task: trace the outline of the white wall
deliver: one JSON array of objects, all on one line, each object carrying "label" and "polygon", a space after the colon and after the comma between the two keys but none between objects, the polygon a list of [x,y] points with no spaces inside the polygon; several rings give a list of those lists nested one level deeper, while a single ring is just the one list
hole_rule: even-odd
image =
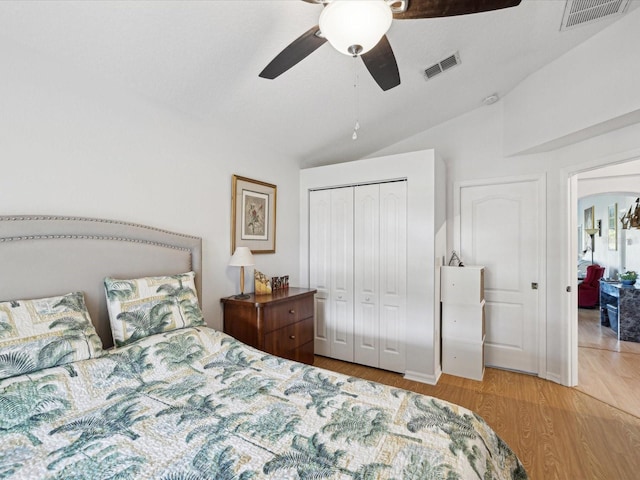
[{"label": "white wall", "polygon": [[[374,153],[373,157],[430,148],[434,148],[447,164],[448,180],[447,209],[449,251],[456,242],[451,228],[458,213],[453,211],[453,185],[457,182],[533,174],[546,176],[547,233],[546,258],[542,259],[546,269],[546,278],[539,281],[542,292],[546,297],[546,372],[540,372],[541,376],[566,384],[571,383],[569,345],[571,340],[569,306],[575,295],[566,293],[566,287],[571,284],[569,262],[576,263],[568,254],[569,210],[568,175],[601,165],[634,159],[640,157],[640,123],[628,125],[572,143],[566,138],[567,132],[584,132],[589,130],[588,122],[604,122],[603,118],[628,112],[629,105],[637,109],[638,90],[626,76],[638,78],[637,44],[640,27],[640,10],[636,10],[532,76],[493,106],[483,107]],[[576,91],[576,85],[565,81],[568,77],[600,86],[607,79],[611,88],[617,89],[615,94],[580,88]],[[551,151],[517,156],[508,156],[509,152],[524,148],[547,147],[555,141],[562,147]],[[618,47],[625,46],[621,60],[624,67],[601,71],[599,65],[611,65],[611,58],[618,59]],[[564,125],[549,132],[546,122],[556,123],[556,115]],[[604,94],[607,102],[605,109],[594,96]],[[597,115],[584,116],[584,108],[602,112]],[[612,125],[627,125],[617,117],[610,119]],[[545,101],[550,94],[554,103]]]},{"label": "white wall", "polygon": [[[298,276],[298,164],[251,143],[251,139],[234,136],[222,129],[206,127],[193,119],[125,91],[119,90],[109,83],[53,62],[27,49],[3,40],[0,44],[0,64],[2,68],[0,95],[0,214],[48,214],[99,217],[139,223],[203,237],[203,310],[209,324],[221,329],[220,297],[237,293],[239,270],[227,266],[230,256],[230,217],[231,177],[233,173],[277,184],[277,254],[256,256],[257,268],[269,275],[291,275],[291,285],[296,285]],[[253,291],[253,269],[247,269],[247,291]]]},{"label": "white wall", "polygon": [[631,122],[640,122],[640,116],[635,115],[640,109],[640,91],[637,87],[637,80],[640,76],[640,63],[638,59],[638,46],[640,42],[640,11],[636,10],[622,17],[619,21],[578,47],[547,65],[522,82],[504,99],[506,115],[511,121],[504,124],[505,132],[504,146],[506,154],[516,154],[553,148],[593,136],[595,132],[602,133],[615,125],[619,127],[622,119]]},{"label": "white wall", "polygon": [[440,341],[439,288],[439,272],[436,266],[441,264],[445,251],[444,182],[446,174],[443,163],[432,150],[397,155],[306,169],[300,171],[300,278],[304,286],[309,286],[309,228],[308,224],[309,210],[309,191],[314,189],[407,178],[407,274],[406,367],[405,378],[435,384],[441,374],[440,361]]}]

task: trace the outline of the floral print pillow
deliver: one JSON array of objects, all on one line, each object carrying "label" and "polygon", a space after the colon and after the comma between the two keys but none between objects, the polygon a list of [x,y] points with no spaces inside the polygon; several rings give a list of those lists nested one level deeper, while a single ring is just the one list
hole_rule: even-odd
[{"label": "floral print pillow", "polygon": [[122,346],[154,334],[182,328],[203,325],[204,321],[199,305],[194,279],[195,273],[189,272],[183,274],[124,280],[107,277],[104,281],[112,335],[116,346]]},{"label": "floral print pillow", "polygon": [[73,362],[101,356],[103,352],[101,342],[92,324],[81,291],[60,296],[28,300],[13,300],[0,303],[0,379],[11,377]]}]

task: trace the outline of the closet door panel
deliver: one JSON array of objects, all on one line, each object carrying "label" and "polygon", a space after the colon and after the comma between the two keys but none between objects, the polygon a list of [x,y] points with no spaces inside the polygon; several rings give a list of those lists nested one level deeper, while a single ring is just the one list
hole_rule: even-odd
[{"label": "closet door panel", "polygon": [[331,354],[330,335],[331,322],[330,285],[331,237],[330,233],[331,221],[331,194],[329,190],[309,191],[309,223],[310,227],[309,250],[309,263],[310,287],[318,290],[315,296],[315,308],[314,343],[315,353],[328,356]]},{"label": "closet door panel", "polygon": [[331,200],[330,247],[330,316],[329,336],[330,342],[330,357],[353,362],[353,259],[353,187],[330,189]]},{"label": "closet door panel", "polygon": [[354,323],[354,357],[356,363],[371,366],[378,367],[378,360],[380,340],[379,321],[379,274],[380,252],[380,188],[378,184],[355,187],[354,250],[355,300]]},{"label": "closet door panel", "polygon": [[380,184],[380,314],[379,325],[381,342],[379,356],[379,367],[385,369],[393,371],[405,371],[405,365],[406,319],[407,275],[406,267],[407,257],[406,181]]}]

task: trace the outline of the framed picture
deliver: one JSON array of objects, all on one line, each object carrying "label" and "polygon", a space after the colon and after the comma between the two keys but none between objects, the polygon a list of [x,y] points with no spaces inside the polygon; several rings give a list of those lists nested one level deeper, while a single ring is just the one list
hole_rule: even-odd
[{"label": "framed picture", "polygon": [[608,206],[608,250],[617,250],[617,214],[617,202],[612,205]]},{"label": "framed picture", "polygon": [[595,211],[594,213],[595,207],[593,206],[584,210],[584,230],[593,229],[594,227],[594,221]]},{"label": "framed picture", "polygon": [[276,203],[277,189],[276,185],[235,175],[232,175],[232,202],[231,221],[232,225],[231,252],[232,255],[236,248],[241,246],[250,248],[253,254],[275,253],[276,245]]}]

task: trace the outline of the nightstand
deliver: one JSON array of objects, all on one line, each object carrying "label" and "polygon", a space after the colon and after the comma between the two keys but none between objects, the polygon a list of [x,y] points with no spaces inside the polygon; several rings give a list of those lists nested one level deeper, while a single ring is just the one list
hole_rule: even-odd
[{"label": "nightstand", "polygon": [[314,299],[315,289],[290,287],[285,289],[277,290],[271,294],[261,295],[250,294],[249,299],[236,299],[232,296],[221,299],[224,309],[224,332],[249,345],[271,354],[285,358],[313,365],[314,357]]}]

